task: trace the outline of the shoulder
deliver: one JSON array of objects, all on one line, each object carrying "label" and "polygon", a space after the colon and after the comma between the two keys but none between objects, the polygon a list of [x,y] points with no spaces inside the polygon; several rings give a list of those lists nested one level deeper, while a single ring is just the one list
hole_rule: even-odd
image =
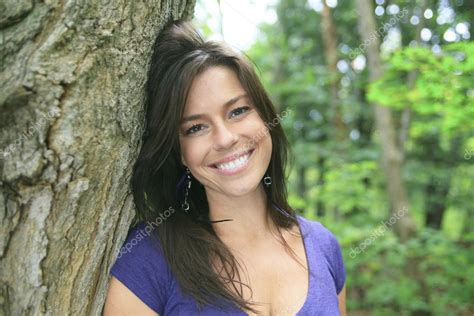
[{"label": "shoulder", "polygon": [[147,262],[152,260],[160,266],[166,267],[166,261],[162,251],[161,244],[156,235],[155,227],[144,222],[140,222],[134,226],[128,232],[124,242],[122,244],[117,257],[117,261],[120,260],[130,261],[130,260]]},{"label": "shoulder", "polygon": [[300,223],[304,226],[304,233],[307,233],[310,238],[314,241],[321,247],[331,249],[335,247],[340,247],[339,243],[334,233],[321,223],[319,221],[315,220],[308,219],[299,215]]},{"label": "shoulder", "polygon": [[164,305],[168,298],[172,282],[171,273],[160,246],[158,239],[153,235],[154,231],[154,227],[143,222],[142,221],[129,230],[127,236],[120,249],[117,257],[109,272],[120,281],[146,304],[161,315],[163,312]]}]

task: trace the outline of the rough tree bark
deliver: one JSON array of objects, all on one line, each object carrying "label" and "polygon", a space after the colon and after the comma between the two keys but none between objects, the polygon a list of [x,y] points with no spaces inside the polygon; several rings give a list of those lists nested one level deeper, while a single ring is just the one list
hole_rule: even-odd
[{"label": "rough tree bark", "polygon": [[143,92],[147,65],[155,36],[167,21],[192,17],[195,0],[130,1],[97,1],[87,0],[65,1],[19,1],[5,0],[0,5],[0,173],[0,315],[100,315],[106,294],[109,270],[127,233],[135,212],[129,184],[133,163],[138,153],[144,119]]},{"label": "rough tree bark", "polygon": [[[394,126],[392,113],[390,109],[377,104],[373,104],[375,114],[376,130],[379,136],[379,140],[382,150],[382,166],[385,175],[391,209],[391,215],[396,221],[395,227],[398,235],[402,241],[405,241],[416,233],[416,227],[410,213],[411,210],[402,178],[402,154],[397,144],[397,136]],[[371,82],[377,80],[382,74],[382,70],[379,52],[380,42],[373,12],[374,12],[372,4],[370,0],[361,0],[356,1],[359,18],[359,31],[362,42],[366,47],[366,51],[368,62],[369,78]]]}]

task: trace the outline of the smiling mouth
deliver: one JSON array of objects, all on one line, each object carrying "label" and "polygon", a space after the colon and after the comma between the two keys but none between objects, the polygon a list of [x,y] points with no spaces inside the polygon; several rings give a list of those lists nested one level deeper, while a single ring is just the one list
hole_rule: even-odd
[{"label": "smiling mouth", "polygon": [[246,165],[255,148],[248,151],[243,155],[236,159],[232,160],[232,161],[219,164],[214,164],[210,166],[214,168],[223,171],[230,171],[239,170],[241,167]]}]

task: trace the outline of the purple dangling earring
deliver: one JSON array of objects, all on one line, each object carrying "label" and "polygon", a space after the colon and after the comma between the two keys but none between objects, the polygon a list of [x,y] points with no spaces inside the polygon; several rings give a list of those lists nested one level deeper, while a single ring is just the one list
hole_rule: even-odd
[{"label": "purple dangling earring", "polygon": [[189,213],[189,204],[187,201],[189,190],[191,187],[191,181],[190,172],[188,168],[186,168],[186,181],[184,201],[181,207],[188,215]]},{"label": "purple dangling earring", "polygon": [[179,200],[183,194],[182,191],[183,182],[185,184],[184,200],[181,206],[182,210],[189,214],[189,204],[187,200],[189,194],[189,190],[191,187],[191,178],[189,168],[186,167],[186,171],[185,173],[178,182],[178,183],[176,187],[176,196],[177,196]]},{"label": "purple dangling earring", "polygon": [[[178,182],[177,186],[176,187],[176,195],[180,200],[183,195],[182,190],[183,182],[185,187],[184,196],[184,200],[182,204],[181,203],[181,208],[185,213],[189,215],[190,213],[190,206],[188,202],[188,199],[189,191],[191,187],[191,181],[192,183],[191,174],[189,168],[186,167],[186,171],[185,173]],[[215,223],[228,221],[232,221],[234,219],[228,219],[213,221],[212,221],[204,219],[203,218],[200,214],[196,220],[197,222],[208,223]]]}]

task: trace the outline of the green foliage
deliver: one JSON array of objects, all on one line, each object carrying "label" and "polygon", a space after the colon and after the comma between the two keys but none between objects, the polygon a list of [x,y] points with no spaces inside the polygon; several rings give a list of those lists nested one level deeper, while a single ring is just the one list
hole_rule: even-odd
[{"label": "green foliage", "polygon": [[[389,228],[360,253],[356,254],[352,250],[360,247],[362,242],[379,227],[363,228],[358,231],[346,230],[335,231],[340,238],[347,272],[347,284],[353,293],[357,293],[357,297],[349,297],[348,304],[352,310],[370,311],[370,315],[411,315],[422,310],[434,316],[440,315],[466,315],[473,309],[472,296],[474,292],[474,265],[474,254],[468,247],[473,243],[473,239],[456,242],[445,237],[441,232],[428,229],[422,230],[419,236],[405,245],[400,243]],[[411,268],[409,264],[415,262],[415,268]],[[412,269],[413,273],[406,273]]]},{"label": "green foliage", "polygon": [[[377,81],[368,86],[368,100],[386,106],[396,109],[409,109],[416,115],[411,126],[411,136],[417,138],[436,129],[443,135],[449,138],[456,134],[472,131],[472,123],[474,119],[474,89],[472,84],[474,73],[474,42],[461,42],[444,46],[442,54],[435,54],[429,48],[421,47],[408,47],[400,49],[390,56],[383,76]],[[414,83],[409,78],[413,75],[417,77]]]},{"label": "green foliage", "polygon": [[362,160],[364,161],[351,162],[344,164],[338,164],[331,161],[328,165],[328,171],[325,176],[325,185],[320,195],[321,200],[323,201],[328,209],[337,209],[343,213],[349,213],[356,209],[369,211],[375,208],[380,208],[384,203],[384,193],[379,190],[381,184],[376,182],[381,180],[376,177],[379,171],[377,162],[372,160]]}]

